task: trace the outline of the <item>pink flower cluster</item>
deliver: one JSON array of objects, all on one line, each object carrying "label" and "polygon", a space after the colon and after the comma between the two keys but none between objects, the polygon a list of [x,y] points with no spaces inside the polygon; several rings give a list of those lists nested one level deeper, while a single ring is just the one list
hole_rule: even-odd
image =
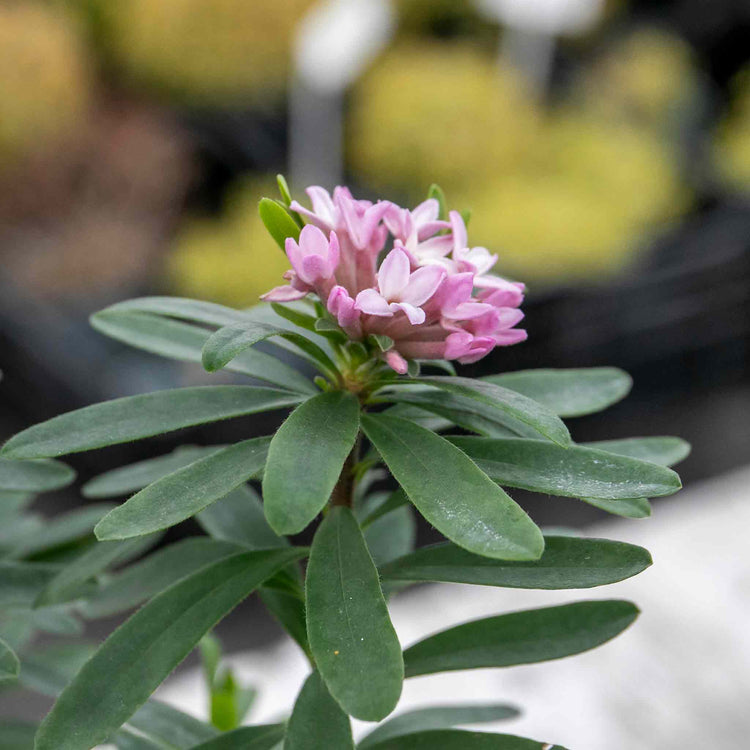
[{"label": "pink flower cluster", "polygon": [[[331,197],[325,189],[315,186],[307,189],[312,205],[311,211],[295,201],[290,206],[307,220],[298,241],[287,237],[285,249],[292,267],[284,276],[288,284],[269,291],[262,299],[277,302],[295,301],[314,291],[351,339],[360,340],[373,333],[390,337],[395,344],[383,357],[396,372],[406,373],[408,359],[445,359],[468,363],[478,361],[495,347],[515,344],[526,339],[526,331],[514,327],[522,320],[523,284],[511,282],[489,273],[498,258],[483,247],[469,248],[465,224],[459,213],[450,211],[450,221],[439,221],[439,201],[429,198],[411,211],[388,201],[373,202],[354,199],[346,187],[336,187]],[[390,235],[394,245],[377,265]]]}]

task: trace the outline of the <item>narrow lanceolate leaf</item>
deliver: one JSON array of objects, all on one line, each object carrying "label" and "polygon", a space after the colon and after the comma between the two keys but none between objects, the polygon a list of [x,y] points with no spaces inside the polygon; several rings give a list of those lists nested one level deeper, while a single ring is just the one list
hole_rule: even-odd
[{"label": "narrow lanceolate leaf", "polygon": [[374,750],[566,750],[562,746],[528,739],[511,735],[448,729],[446,730],[431,730],[397,737],[372,745],[366,745]]},{"label": "narrow lanceolate leaf", "polygon": [[541,435],[561,445],[569,445],[570,436],[566,427],[559,417],[545,406],[517,392],[486,381],[460,377],[449,377],[431,376],[419,378],[417,382],[435,387],[462,396],[475,399],[493,409],[497,409],[506,413],[511,417],[530,427]]},{"label": "narrow lanceolate leaf", "polygon": [[168,528],[194,515],[212,503],[227,494],[261,470],[264,464],[269,442],[269,438],[253,438],[220,450],[156,481],[133,496],[125,503],[112,511],[96,525],[95,532],[99,539],[124,539]]},{"label": "narrow lanceolate leaf", "polygon": [[346,459],[355,443],[359,427],[359,405],[355,396],[347,392],[337,391],[317,395],[298,407],[282,425],[271,441],[263,479],[264,509],[270,526],[279,534],[293,534],[302,531],[322,509],[329,499]]},{"label": "narrow lanceolate leaf", "polygon": [[531,560],[539,558],[543,550],[544,542],[541,532],[521,508],[460,450],[443,438],[406,420],[392,417],[365,415],[362,419],[363,429],[413,503],[424,517],[442,533],[461,547],[481,555],[498,559]]},{"label": "narrow lanceolate leaf", "polygon": [[661,466],[671,466],[684,460],[690,453],[691,448],[689,443],[677,437],[645,437],[616,440],[599,441],[581,444],[588,447],[657,464]]},{"label": "narrow lanceolate leaf", "polygon": [[288,541],[283,537],[279,537],[268,525],[259,496],[250,486],[243,484],[196,515],[195,519],[209,535],[216,539],[235,543],[251,549],[273,548],[287,545]]},{"label": "narrow lanceolate leaf", "polygon": [[323,349],[307,337],[284,328],[255,321],[248,321],[223,327],[211,335],[203,347],[202,360],[205,369],[211,373],[227,366],[236,357],[259,342],[272,337],[280,337],[291,342],[318,364],[322,371],[331,377],[335,377],[337,370],[335,365]]},{"label": "narrow lanceolate leaf", "polygon": [[521,371],[489,376],[483,380],[518,392],[546,406],[561,417],[575,417],[598,412],[623,399],[629,392],[632,386],[632,379],[627,373],[616,368],[603,367],[580,369],[542,369]]},{"label": "narrow lanceolate leaf", "polygon": [[518,612],[472,621],[433,635],[408,648],[404,653],[406,676],[410,677],[439,672],[490,667],[502,667],[540,662],[560,658],[587,651],[612,639],[630,625],[638,616],[638,609],[631,602],[615,600],[577,602],[573,604]]},{"label": "narrow lanceolate leaf", "polygon": [[446,705],[408,711],[388,720],[369,733],[358,745],[359,749],[371,748],[386,740],[429,730],[446,729],[457,726],[493,722],[517,718],[520,714],[519,710],[511,706],[491,704],[468,704],[464,705]]},{"label": "narrow lanceolate leaf", "polygon": [[612,514],[628,518],[640,519],[649,517],[651,514],[651,507],[648,498],[637,498],[614,500],[581,497],[580,499],[588,504],[603,510]]},{"label": "narrow lanceolate leaf", "polygon": [[109,567],[141,553],[157,541],[158,535],[124,541],[100,542],[93,545],[78,558],[64,567],[43,589],[34,602],[36,607],[48,606],[72,600],[80,595],[86,583]]},{"label": "narrow lanceolate leaf", "polygon": [[51,460],[12,460],[5,458],[0,458],[0,487],[3,491],[24,492],[36,493],[54,490],[68,485],[74,481],[76,474],[71,468],[60,462]]},{"label": "narrow lanceolate leaf", "polygon": [[222,449],[226,445],[201,446],[179,446],[172,453],[120,467],[102,474],[90,480],[81,489],[83,496],[91,498],[106,498],[122,496],[139,490],[169,474]]},{"label": "narrow lanceolate leaf", "polygon": [[201,537],[185,539],[159,550],[115,575],[107,584],[87,598],[79,605],[84,617],[91,619],[110,616],[136,607],[181,579],[187,577],[203,567],[242,551],[237,545]]},{"label": "narrow lanceolate leaf", "polygon": [[150,698],[128,721],[127,726],[136,730],[148,736],[158,743],[160,749],[175,747],[179,750],[188,750],[219,735],[218,730],[211,726],[169,705]]},{"label": "narrow lanceolate leaf", "polygon": [[376,570],[356,520],[348,507],[333,507],[316,533],[311,550],[306,582],[307,626],[310,645],[317,667],[330,692],[348,714],[367,721],[379,721],[392,711],[400,697],[403,678],[403,663],[400,644],[390,620]]},{"label": "narrow lanceolate leaf", "polygon": [[60,566],[44,563],[2,561],[0,565],[0,611],[12,607],[29,607],[43,589],[60,571]]},{"label": "narrow lanceolate leaf", "polygon": [[[202,327],[147,313],[107,310],[94,314],[90,319],[91,325],[99,332],[131,346],[157,355],[180,361],[201,363],[202,348],[212,332]],[[299,372],[270,354],[255,350],[248,350],[236,358],[226,368],[265,381],[275,386],[303,392],[314,392],[314,385]]]},{"label": "narrow lanceolate leaf", "polygon": [[287,209],[277,201],[267,198],[262,198],[259,203],[259,213],[264,224],[269,233],[283,251],[285,248],[285,240],[289,237],[298,240],[300,233],[300,228],[294,220]]},{"label": "narrow lanceolate leaf", "polygon": [[462,450],[492,479],[502,485],[568,497],[599,497],[605,499],[621,499],[670,495],[681,488],[679,476],[669,468],[599,450],[577,446],[562,448],[548,441],[520,439],[488,439],[472,437],[455,437],[450,441]]},{"label": "narrow lanceolate leaf", "polygon": [[269,725],[246,726],[220,735],[201,744],[192,746],[192,750],[272,750],[284,739],[285,725],[281,724],[267,724]]},{"label": "narrow lanceolate leaf", "polygon": [[10,439],[1,450],[8,458],[27,458],[55,456],[84,451],[148,437],[199,424],[291,406],[302,400],[301,396],[274,389],[248,386],[209,386],[166,390],[108,401],[64,414],[27,429]]},{"label": "narrow lanceolate leaf", "polygon": [[20,672],[20,664],[18,658],[9,645],[4,640],[0,639],[0,686],[3,686],[3,684],[15,681],[18,677]]},{"label": "narrow lanceolate leaf", "polygon": [[164,591],[141,609],[107,639],[61,694],[51,711],[41,725],[37,738],[36,750],[86,750],[103,741],[127,720],[195,646],[203,635],[268,577],[303,554],[298,550],[289,549],[238,554],[208,566]]},{"label": "narrow lanceolate leaf", "polygon": [[289,721],[283,746],[284,750],[321,750],[325,748],[340,750],[354,750],[354,745],[349,718],[331,696],[322,680],[317,672],[313,672],[306,680],[297,698]]},{"label": "narrow lanceolate leaf", "polygon": [[463,583],[515,588],[542,589],[563,589],[586,588],[613,583],[636,575],[652,564],[650,552],[638,546],[606,540],[556,536],[546,536],[543,556],[534,562],[513,562],[494,560],[470,553],[450,543],[429,546],[393,561],[379,569],[383,580],[404,581],[433,581]]},{"label": "narrow lanceolate leaf", "polygon": [[34,743],[34,737],[37,729],[37,725],[31,723],[13,720],[0,720],[0,746],[5,750],[32,750]]},{"label": "narrow lanceolate leaf", "polygon": [[147,313],[166,316],[196,322],[212,326],[223,326],[242,321],[247,319],[247,312],[213,303],[186,298],[166,296],[151,296],[122,301],[110,306],[103,311],[107,313],[134,312]]}]

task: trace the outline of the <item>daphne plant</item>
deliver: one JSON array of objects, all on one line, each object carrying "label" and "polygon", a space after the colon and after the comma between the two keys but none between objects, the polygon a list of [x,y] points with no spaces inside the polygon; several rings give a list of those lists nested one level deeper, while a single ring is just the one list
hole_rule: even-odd
[{"label": "daphne plant", "polygon": [[[517,710],[506,705],[432,707],[388,718],[398,704],[404,679],[446,671],[519,665],[569,656],[599,646],[629,626],[639,613],[633,603],[617,600],[586,601],[475,620],[429,636],[403,650],[389,617],[387,594],[412,582],[437,581],[513,588],[574,589],[605,585],[635,575],[652,563],[647,550],[621,542],[544,534],[504,488],[518,488],[579,499],[621,516],[648,516],[648,498],[677,492],[680,478],[667,466],[683,458],[688,448],[677,438],[641,438],[576,445],[562,419],[600,411],[628,394],[630,377],[613,368],[511,372],[477,379],[456,376],[452,360],[467,364],[527,337],[519,327],[524,287],[489,273],[497,258],[484,248],[468,247],[465,217],[450,211],[438,187],[415,210],[354,199],[347,189],[310,188],[311,210],[294,201],[280,178],[281,200],[262,199],[260,216],[291,262],[285,284],[266,293],[266,303],[245,311],[182,298],[150,297],[121,302],[91,317],[96,330],[149,352],[251,377],[258,384],[187,387],[113,400],[58,416],[12,437],[1,450],[0,485],[12,491],[40,490],[72,479],[58,457],[234,417],[282,409],[292,411],[273,436],[253,437],[231,445],[191,446],[109,472],[84,484],[83,495],[98,500],[131,495],[123,504],[97,510],[95,537],[53,560],[22,603],[28,613],[54,605],[74,617],[98,618],[141,606],[78,669],[47,688],[59,696],[36,733],[36,750],[87,750],[108,739],[120,748],[275,748],[294,750],[353,749],[350,717],[379,723],[357,746],[377,750],[457,749],[540,750],[554,745],[509,735],[459,730],[455,726],[511,718]],[[239,727],[251,697],[222,667],[210,629],[255,590],[310,661],[310,672],[285,723]],[[206,659],[214,725],[199,723],[151,699],[152,693],[199,643]],[[208,535],[156,547],[161,532],[193,517]],[[447,541],[414,551],[414,508]],[[17,547],[8,564],[26,569],[40,564]],[[289,539],[317,523],[309,549]],[[0,666],[15,659],[7,643],[0,653]],[[389,472],[397,488],[381,491]]]}]

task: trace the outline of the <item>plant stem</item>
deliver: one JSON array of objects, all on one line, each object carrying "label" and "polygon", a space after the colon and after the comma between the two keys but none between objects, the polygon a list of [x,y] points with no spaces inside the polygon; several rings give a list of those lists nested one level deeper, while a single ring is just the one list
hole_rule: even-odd
[{"label": "plant stem", "polygon": [[331,494],[331,506],[337,506],[352,507],[355,484],[355,467],[359,459],[361,437],[359,434],[351,451],[347,457],[342,468],[339,478]]}]

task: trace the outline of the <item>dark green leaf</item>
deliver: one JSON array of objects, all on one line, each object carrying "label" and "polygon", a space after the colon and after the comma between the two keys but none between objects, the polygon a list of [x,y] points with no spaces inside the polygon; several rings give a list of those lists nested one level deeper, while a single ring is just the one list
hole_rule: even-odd
[{"label": "dark green leaf", "polygon": [[464,705],[454,705],[438,706],[404,712],[380,725],[359,742],[358,747],[363,750],[389,739],[428,730],[445,729],[457,726],[493,722],[517,718],[520,714],[519,710],[509,705],[483,704],[468,704]]},{"label": "dark green leaf", "polygon": [[680,489],[681,485],[678,475],[670,469],[616,454],[578,446],[562,448],[548,441],[523,439],[489,439],[473,437],[454,437],[450,441],[462,450],[492,479],[502,485],[568,497],[599,497],[605,499],[621,499],[669,495]]},{"label": "dark green leaf", "polygon": [[313,397],[294,410],[271,440],[263,481],[263,493],[265,513],[271,527],[279,534],[293,534],[302,531],[322,509],[328,501],[344,464],[356,440],[359,426],[359,403],[354,395],[342,391],[334,391]]},{"label": "dark green leaf", "polygon": [[202,360],[205,369],[209,372],[214,372],[223,368],[236,357],[256,344],[269,338],[280,337],[293,343],[317,364],[323,373],[335,380],[337,371],[336,367],[325,351],[317,344],[299,333],[292,332],[285,328],[254,321],[248,321],[223,327],[210,336],[203,347]]},{"label": "dark green leaf", "polygon": [[[91,325],[101,333],[136,348],[161,356],[180,361],[201,363],[202,348],[212,332],[198,326],[147,313],[107,310],[94,314],[90,319]],[[271,355],[257,350],[248,350],[237,357],[226,368],[264,381],[276,386],[302,392],[315,392],[312,383],[294,368]]]},{"label": "dark green leaf", "polygon": [[9,645],[4,640],[0,639],[0,687],[5,683],[13,682],[18,678],[20,671],[20,664],[18,658]]},{"label": "dark green leaf", "polygon": [[631,602],[615,600],[581,602],[559,606],[518,612],[472,621],[428,637],[407,649],[404,654],[407,677],[457,670],[493,667],[502,667],[541,662],[584,652],[612,639],[630,625],[638,616],[638,610]]},{"label": "dark green leaf", "polygon": [[302,400],[300,396],[274,389],[249,386],[211,386],[174,389],[108,401],[64,414],[27,429],[9,440],[1,450],[5,455],[15,458],[58,456],[131,441],[199,424],[291,406]]},{"label": "dark green leaf", "polygon": [[34,530],[27,536],[19,538],[9,556],[18,559],[41,555],[83,538],[91,534],[96,523],[108,512],[114,507],[109,503],[99,503],[82,507],[56,517],[38,530]]},{"label": "dark green leaf", "polygon": [[212,538],[236,543],[252,549],[259,549],[285,546],[289,542],[283,537],[277,536],[267,523],[260,498],[250,486],[243,484],[196,515],[196,520]]},{"label": "dark green leaf", "polygon": [[545,406],[514,391],[489,382],[460,377],[438,376],[421,377],[418,382],[465,397],[472,398],[492,408],[500,411],[528,426],[543,436],[561,445],[569,445],[570,436],[564,423],[551,411]]},{"label": "dark green leaf", "polygon": [[424,517],[442,533],[457,544],[475,553],[494,558],[522,560],[537,559],[543,552],[543,538],[540,531],[522,509],[496,485],[460,450],[443,438],[406,420],[392,417],[364,415],[362,419],[363,429],[413,503]]},{"label": "dark green leaf", "polygon": [[392,711],[400,697],[403,678],[403,664],[400,644],[390,620],[375,567],[355,518],[349,509],[339,506],[331,509],[316,532],[310,554],[306,583],[307,621],[309,642],[317,667],[330,692],[348,714],[367,721],[379,721]]},{"label": "dark green leaf", "polygon": [[158,541],[159,535],[119,542],[99,542],[93,545],[74,561],[63,568],[44,588],[36,599],[34,605],[38,607],[56,604],[71,600],[80,595],[86,582],[111,567],[143,552]]},{"label": "dark green leaf", "polygon": [[363,529],[368,527],[379,519],[409,503],[408,497],[402,488],[399,488],[391,493],[385,501],[373,508],[367,507],[362,508],[359,516],[360,524]]},{"label": "dark green leaf", "polygon": [[518,588],[549,589],[587,588],[616,582],[638,574],[652,563],[650,554],[643,548],[625,543],[606,540],[556,536],[545,536],[545,551],[539,560],[531,562],[506,562],[475,555],[449,543],[425,547],[382,567],[380,573],[383,580],[410,581],[438,581]]},{"label": "dark green leaf", "polygon": [[311,653],[307,635],[306,616],[304,600],[298,596],[282,591],[264,586],[259,591],[260,598],[273,616],[282,626],[293,640],[297,643],[305,654],[311,657]]},{"label": "dark green leaf", "polygon": [[226,733],[199,745],[193,746],[192,750],[272,750],[284,739],[285,725],[281,724],[269,724],[243,727]]},{"label": "dark green leaf", "polygon": [[290,237],[297,241],[300,234],[300,228],[283,205],[276,201],[268,198],[262,198],[259,203],[259,210],[260,216],[266,228],[281,249],[285,251],[285,240]]},{"label": "dark green leaf", "polygon": [[15,518],[34,500],[35,495],[27,492],[0,490],[0,521],[3,525]]},{"label": "dark green leaf", "polygon": [[60,566],[42,563],[24,562],[0,562],[0,610],[10,607],[22,607],[31,605],[39,593],[60,570]]},{"label": "dark green leaf", "polygon": [[354,750],[354,746],[349,718],[329,693],[325,685],[317,672],[313,672],[306,680],[297,698],[289,722],[284,742],[284,750],[322,750],[326,748],[333,750]]},{"label": "dark green leaf", "polygon": [[127,720],[195,646],[203,635],[268,577],[303,554],[297,549],[242,553],[219,561],[178,582],[149,602],[108,638],[62,693],[41,726],[37,738],[36,750],[86,750],[104,740]]},{"label": "dark green leaf", "polygon": [[235,554],[241,551],[235,544],[199,537],[184,539],[157,551],[118,574],[106,585],[80,605],[84,616],[90,619],[110,616],[135,607],[179,580],[192,574],[205,566]]},{"label": "dark green leaf", "polygon": [[220,450],[156,481],[133,496],[125,503],[112,511],[96,525],[95,532],[100,540],[124,539],[168,528],[194,515],[230,492],[260,471],[264,464],[269,442],[269,438],[253,438]]},{"label": "dark green leaf", "polygon": [[37,728],[36,724],[7,719],[0,721],[0,746],[5,750],[33,750],[34,744],[34,738]]},{"label": "dark green leaf", "polygon": [[173,746],[168,746],[162,743],[144,736],[133,733],[127,730],[121,730],[110,740],[118,750],[172,750]]},{"label": "dark green leaf", "polygon": [[598,412],[619,401],[629,393],[633,381],[627,373],[616,368],[602,367],[581,369],[543,369],[520,371],[485,377],[485,381],[513,390],[543,404],[562,417],[574,417]]},{"label": "dark green leaf", "polygon": [[58,489],[68,485],[74,481],[76,475],[72,469],[61,462],[50,460],[12,460],[5,458],[0,458],[0,488],[5,491],[38,493]]},{"label": "dark green leaf", "polygon": [[201,458],[215,453],[226,446],[222,445],[202,446],[179,446],[172,453],[120,467],[102,474],[92,479],[82,486],[82,495],[91,498],[105,498],[121,496],[139,490],[169,474],[188,465]]},{"label": "dark green leaf", "polygon": [[634,518],[639,519],[651,516],[651,507],[648,499],[644,498],[639,498],[612,500],[582,497],[580,499],[589,504],[615,515],[630,518]]},{"label": "dark green leaf", "polygon": [[161,743],[167,744],[170,749],[189,750],[199,743],[207,741],[218,735],[218,731],[209,725],[173,707],[159,701],[151,699],[142,706],[138,710],[128,721],[127,726],[131,727]]},{"label": "dark green leaf", "polygon": [[54,644],[43,648],[35,648],[24,655],[19,681],[25,687],[40,694],[53,697],[60,693],[82,666],[91,656],[95,649],[94,645],[87,642],[78,641],[73,643]]},{"label": "dark green leaf", "polygon": [[680,462],[689,455],[691,448],[689,443],[677,437],[646,437],[601,441],[581,444],[588,447],[657,464],[661,466],[671,466]]},{"label": "dark green leaf", "polygon": [[448,729],[449,730],[431,730],[398,737],[370,746],[375,750],[566,750],[561,746],[532,740],[511,735],[482,733]]},{"label": "dark green leaf", "polygon": [[[409,505],[405,504],[392,512],[385,514],[368,526],[364,533],[368,549],[375,563],[379,567],[412,551],[416,540],[416,524],[412,509]],[[367,502],[363,508],[366,512],[368,508]]]},{"label": "dark green leaf", "polygon": [[117,303],[107,308],[103,312],[137,312],[168,316],[214,326],[223,326],[248,319],[248,313],[213,303],[178,297],[162,296],[153,296],[132,299]]}]

